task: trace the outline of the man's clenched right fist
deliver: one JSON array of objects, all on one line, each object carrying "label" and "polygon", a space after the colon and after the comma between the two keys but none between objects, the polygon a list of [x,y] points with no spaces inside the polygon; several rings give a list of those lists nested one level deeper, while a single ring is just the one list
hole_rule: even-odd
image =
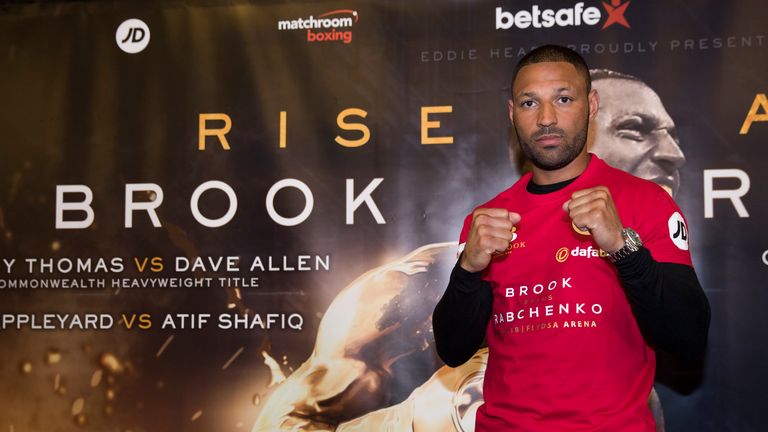
[{"label": "man's clenched right fist", "polygon": [[462,268],[470,272],[478,272],[483,270],[489,265],[494,253],[503,252],[508,248],[513,235],[512,227],[521,220],[521,216],[517,213],[500,208],[478,208],[473,212],[471,225],[459,263]]}]

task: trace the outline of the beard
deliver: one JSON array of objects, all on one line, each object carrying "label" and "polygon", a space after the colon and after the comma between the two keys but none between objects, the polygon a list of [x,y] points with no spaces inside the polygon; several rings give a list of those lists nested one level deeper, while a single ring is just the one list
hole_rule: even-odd
[{"label": "beard", "polygon": [[[522,149],[525,155],[532,164],[538,168],[547,171],[552,171],[557,170],[566,166],[574,160],[582,151],[586,144],[588,133],[588,120],[579,131],[577,131],[572,138],[562,129],[552,126],[543,127],[526,139],[521,136],[519,130],[514,126],[515,133]],[[562,137],[563,144],[549,148],[543,148],[535,145],[535,141],[545,135],[558,135]]]}]

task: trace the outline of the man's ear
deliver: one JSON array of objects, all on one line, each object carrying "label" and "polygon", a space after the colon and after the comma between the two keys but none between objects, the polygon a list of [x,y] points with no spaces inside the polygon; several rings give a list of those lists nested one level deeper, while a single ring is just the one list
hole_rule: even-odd
[{"label": "man's ear", "polygon": [[509,99],[508,102],[508,113],[510,121],[513,125],[514,122],[513,117],[513,113],[514,103],[512,99]]},{"label": "man's ear", "polygon": [[594,120],[596,116],[599,109],[599,95],[596,89],[592,89],[589,94],[588,98],[589,104],[589,116],[590,120]]}]

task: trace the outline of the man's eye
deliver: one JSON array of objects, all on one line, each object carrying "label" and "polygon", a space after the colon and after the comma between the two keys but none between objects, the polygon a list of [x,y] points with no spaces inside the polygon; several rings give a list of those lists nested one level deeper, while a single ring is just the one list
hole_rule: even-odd
[{"label": "man's eye", "polygon": [[525,108],[529,108],[534,106],[535,102],[531,100],[526,100],[528,101],[523,101],[521,104],[521,106]]},{"label": "man's eye", "polygon": [[635,130],[627,129],[617,130],[617,134],[620,138],[624,138],[639,142],[646,139],[645,135],[639,131]]},{"label": "man's eye", "polygon": [[559,97],[558,100],[559,103],[564,104],[570,103],[573,100],[569,97],[563,96],[564,97]]},{"label": "man's eye", "polygon": [[632,116],[620,122],[616,126],[616,132],[619,137],[639,142],[647,139],[650,132],[648,123],[637,117]]}]

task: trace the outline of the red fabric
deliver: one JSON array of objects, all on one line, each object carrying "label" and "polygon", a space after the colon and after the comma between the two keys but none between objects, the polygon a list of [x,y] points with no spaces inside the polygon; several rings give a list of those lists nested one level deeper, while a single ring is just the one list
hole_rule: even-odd
[{"label": "red fabric", "polygon": [[[493,260],[483,276],[494,287],[493,313],[487,332],[489,359],[484,382],[484,404],[477,412],[476,431],[655,431],[655,424],[647,402],[655,374],[655,353],[644,342],[614,268],[607,257],[602,256],[590,236],[577,233],[562,205],[577,190],[603,185],[609,188],[624,226],[635,228],[656,261],[692,265],[686,245],[677,246],[672,240],[675,213],[681,214],[674,202],[660,186],[610,167],[593,154],[589,165],[579,178],[562,190],[542,195],[529,194],[526,190],[531,174],[524,175],[515,185],[480,207],[505,208],[521,214],[510,249]],[[460,242],[465,242],[472,215],[465,220]]]}]

